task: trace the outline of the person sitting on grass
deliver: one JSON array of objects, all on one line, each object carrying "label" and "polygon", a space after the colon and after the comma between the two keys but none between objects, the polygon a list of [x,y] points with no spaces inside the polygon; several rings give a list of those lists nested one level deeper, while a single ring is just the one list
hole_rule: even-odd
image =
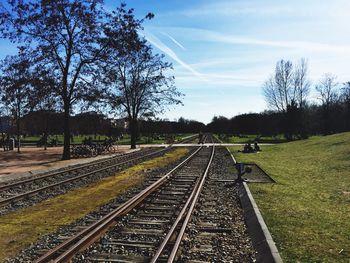
[{"label": "person sitting on grass", "polygon": [[250,153],[254,152],[254,149],[252,148],[251,143],[246,143],[248,144],[245,144],[242,152],[245,153]]},{"label": "person sitting on grass", "polygon": [[260,147],[257,142],[256,140],[254,143],[254,151],[257,152],[261,151]]}]

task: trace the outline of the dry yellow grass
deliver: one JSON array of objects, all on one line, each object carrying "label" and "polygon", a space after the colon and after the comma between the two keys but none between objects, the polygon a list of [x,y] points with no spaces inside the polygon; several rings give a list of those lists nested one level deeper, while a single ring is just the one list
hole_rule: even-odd
[{"label": "dry yellow grass", "polygon": [[184,156],[189,150],[182,148],[178,148],[160,157],[146,161],[125,170],[112,176],[78,189],[73,190],[65,194],[49,199],[27,208],[22,209],[4,216],[0,217],[0,260],[13,256],[21,250],[37,240],[42,236],[55,231],[61,226],[67,225],[84,216],[98,207],[107,203],[128,189],[137,185],[141,184],[144,179],[143,171],[147,169],[152,169],[166,165],[175,161]]}]

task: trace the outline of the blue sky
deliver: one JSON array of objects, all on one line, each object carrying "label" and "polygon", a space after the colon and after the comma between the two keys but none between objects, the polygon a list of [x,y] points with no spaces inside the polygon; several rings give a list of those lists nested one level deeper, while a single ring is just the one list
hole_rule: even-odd
[{"label": "blue sky", "polygon": [[[350,80],[350,29],[349,25],[350,1],[346,0],[271,1],[252,0],[232,1],[224,0],[146,0],[126,0],[127,5],[134,8],[138,17],[143,17],[149,12],[156,14],[153,20],[144,22],[144,34],[158,52],[164,53],[167,59],[173,63],[177,88],[186,95],[183,100],[184,106],[171,107],[163,116],[172,120],[182,117],[208,122],[216,115],[231,117],[240,113],[258,112],[267,108],[261,90],[262,84],[273,71],[276,61],[280,59],[287,59],[297,62],[301,57],[309,60],[309,76],[314,86],[324,73],[334,73],[339,83]],[[0,58],[12,51],[7,41],[0,40]],[[119,1],[110,0],[105,2],[108,8],[118,5]],[[312,93],[310,98],[316,100],[316,94]]]}]

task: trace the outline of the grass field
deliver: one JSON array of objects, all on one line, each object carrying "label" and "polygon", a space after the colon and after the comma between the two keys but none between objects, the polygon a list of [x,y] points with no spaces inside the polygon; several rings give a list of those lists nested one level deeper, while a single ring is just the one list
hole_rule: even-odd
[{"label": "grass field", "polygon": [[228,136],[217,134],[216,136],[221,140],[226,143],[245,143],[257,141],[263,143],[276,143],[287,142],[287,141],[282,134],[281,134],[274,136],[270,136],[252,135],[243,135],[235,136],[237,135],[232,136]]},{"label": "grass field", "polygon": [[[95,138],[95,135],[75,135],[73,138],[73,143],[77,144],[81,144],[84,139],[90,137],[94,139],[92,140],[103,140],[107,138],[107,139],[110,137],[103,135],[97,135]],[[22,143],[29,142],[37,142],[42,137],[40,136],[25,136],[27,137],[21,139]],[[63,143],[64,137],[61,133],[60,135],[51,135],[48,137],[48,141],[49,143],[51,139],[57,139],[58,144],[59,143]]]},{"label": "grass field", "polygon": [[[107,138],[107,139],[110,137],[103,135],[79,135],[73,137],[73,143],[76,144],[81,144],[84,139],[90,137],[94,140],[103,140]],[[159,144],[166,143],[166,139],[165,136],[159,136],[159,138],[150,140],[149,138],[145,136],[141,136],[139,140],[138,139],[137,144],[149,144],[147,143],[155,144]],[[26,136],[26,137],[22,139],[22,143],[29,142],[38,142],[41,136]],[[130,144],[130,136],[127,134],[125,134],[122,139],[116,142],[117,144],[122,145],[126,145]],[[58,143],[63,143],[63,135],[53,135],[48,137],[48,141],[49,143],[51,139],[57,139]],[[189,134],[183,133],[185,134],[176,134],[174,135],[176,140],[179,140],[185,137],[192,135],[193,134]]]},{"label": "grass field", "polygon": [[262,152],[255,154],[244,154],[236,152],[241,147],[232,147],[231,150],[238,161],[249,162],[255,162],[268,172],[278,183],[274,185],[260,184],[250,184],[250,188],[285,262],[350,262],[350,132],[321,137],[315,137],[305,140],[263,147]]}]

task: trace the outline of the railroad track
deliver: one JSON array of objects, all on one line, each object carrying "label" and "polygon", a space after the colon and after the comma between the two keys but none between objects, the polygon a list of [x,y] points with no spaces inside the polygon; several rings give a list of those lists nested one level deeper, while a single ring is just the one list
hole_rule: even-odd
[{"label": "railroad track", "polygon": [[[74,166],[74,167],[53,172],[44,175],[31,177],[31,178],[10,183],[0,185],[0,207],[12,205],[19,201],[38,194],[43,193],[52,189],[59,189],[60,194],[62,192],[59,188],[66,184],[70,184],[82,180],[107,172],[107,176],[119,170],[128,165],[140,162],[144,160],[158,156],[170,150],[172,146],[161,149],[151,149],[143,150],[123,155],[119,155],[109,158],[97,161],[90,162],[86,164]],[[197,136],[193,136],[180,141],[182,144],[193,140]],[[55,193],[50,193],[51,197]]]},{"label": "railroad track", "polygon": [[178,141],[175,141],[175,143],[179,144],[183,144],[190,143],[197,139],[198,138],[198,134],[196,134],[185,138]]},{"label": "railroad track", "polygon": [[[205,182],[214,154],[215,147],[200,147],[195,152],[165,175],[153,179],[146,188],[118,207],[100,219],[37,259],[36,262],[65,262],[72,260],[79,262],[156,262],[166,260],[170,263],[174,260],[186,228]],[[75,255],[89,247],[83,254]]]},{"label": "railroad track", "polygon": [[212,166],[210,168],[206,181],[194,212],[194,216],[191,219],[185,232],[186,240],[181,244],[178,262],[256,262],[256,253],[248,233],[239,197],[239,186],[233,183],[237,176],[236,171],[232,171],[234,162],[227,148],[221,147],[217,147]]},{"label": "railroad track", "polygon": [[213,135],[208,133],[204,135],[203,143],[215,143],[215,139]]}]

